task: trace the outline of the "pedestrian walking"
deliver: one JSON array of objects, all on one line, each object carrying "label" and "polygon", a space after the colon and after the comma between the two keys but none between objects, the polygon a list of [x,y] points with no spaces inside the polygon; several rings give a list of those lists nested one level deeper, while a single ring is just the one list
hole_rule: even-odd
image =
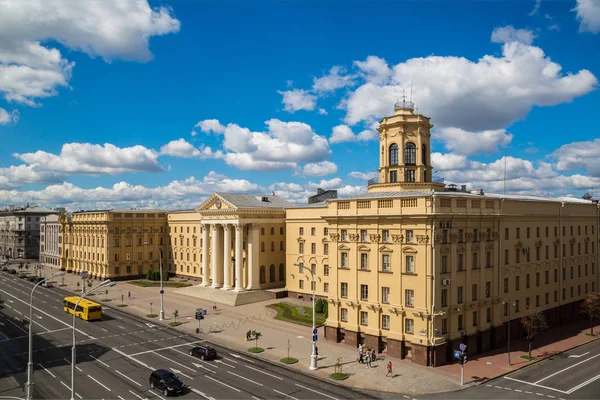
[{"label": "pedestrian walking", "polygon": [[212,306],[213,312],[216,312],[217,311],[217,307],[215,302],[213,302]]},{"label": "pedestrian walking", "polygon": [[393,377],[392,366],[392,362],[390,362],[392,361],[388,362],[387,367],[387,372],[386,377]]},{"label": "pedestrian walking", "polygon": [[131,293],[132,292],[128,291],[128,299],[132,298],[131,297]]},{"label": "pedestrian walking", "polygon": [[373,348],[371,352],[371,362],[375,362],[377,357],[376,356],[376,352],[374,348]]},{"label": "pedestrian walking", "polygon": [[362,343],[358,348],[358,362],[362,364],[363,362],[363,352]]},{"label": "pedestrian walking", "polygon": [[365,357],[365,362],[366,368],[371,368],[371,360],[370,351],[367,347]]}]

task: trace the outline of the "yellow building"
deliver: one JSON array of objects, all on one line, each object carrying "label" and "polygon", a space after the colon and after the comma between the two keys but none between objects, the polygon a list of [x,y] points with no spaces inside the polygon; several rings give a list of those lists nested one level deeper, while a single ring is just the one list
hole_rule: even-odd
[{"label": "yellow building", "polygon": [[291,207],[286,210],[286,243],[287,287],[289,296],[311,297],[311,276],[295,265],[312,268],[315,273],[315,294],[329,301],[329,317],[326,324],[326,338],[353,346],[364,343],[369,347],[385,350],[391,356],[410,359],[422,365],[441,365],[452,360],[452,352],[462,343],[467,344],[469,353],[473,354],[501,347],[506,341],[506,320],[511,306],[512,337],[523,335],[518,319],[535,310],[543,310],[551,326],[559,325],[579,316],[579,301],[598,288],[598,231],[600,211],[597,204],[581,199],[557,199],[504,195],[486,195],[481,191],[470,192],[431,181],[429,118],[414,114],[411,103],[396,104],[394,116],[384,118],[380,124],[380,153],[379,183],[370,182],[367,193],[350,198],[329,200],[323,203]]},{"label": "yellow building", "polygon": [[61,266],[69,272],[80,274],[83,271],[87,271],[90,277],[100,279],[131,279],[145,276],[149,268],[158,271],[160,254],[158,248],[166,244],[166,212],[157,210],[106,210],[104,211],[85,211],[62,214],[59,220],[61,224],[60,248],[61,258]]}]

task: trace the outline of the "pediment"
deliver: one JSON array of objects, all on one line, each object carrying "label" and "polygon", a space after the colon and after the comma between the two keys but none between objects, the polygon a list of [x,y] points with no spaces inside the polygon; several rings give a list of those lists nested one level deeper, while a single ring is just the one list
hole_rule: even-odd
[{"label": "pediment", "polygon": [[350,249],[347,245],[343,244],[339,246],[338,249],[344,251],[350,250]]},{"label": "pediment", "polygon": [[370,252],[371,250],[369,246],[364,245],[360,245],[358,248],[359,251],[362,252]]},{"label": "pediment", "polygon": [[195,209],[199,212],[204,211],[226,211],[237,210],[237,207],[227,201],[217,194],[215,193],[206,200]]},{"label": "pediment", "polygon": [[394,251],[389,247],[385,245],[383,247],[382,245],[379,249],[380,252],[386,252],[390,253]]},{"label": "pediment", "polygon": [[411,247],[406,247],[403,249],[403,253],[414,254],[418,253],[417,252],[417,250],[415,248]]}]

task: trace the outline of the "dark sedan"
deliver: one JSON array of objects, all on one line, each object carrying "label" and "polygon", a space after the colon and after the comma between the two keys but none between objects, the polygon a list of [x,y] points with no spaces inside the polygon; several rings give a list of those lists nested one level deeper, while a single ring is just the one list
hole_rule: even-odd
[{"label": "dark sedan", "polygon": [[189,350],[189,354],[192,356],[198,357],[202,360],[207,360],[214,359],[217,357],[217,353],[215,349],[211,347],[206,345],[207,346],[196,346]]}]

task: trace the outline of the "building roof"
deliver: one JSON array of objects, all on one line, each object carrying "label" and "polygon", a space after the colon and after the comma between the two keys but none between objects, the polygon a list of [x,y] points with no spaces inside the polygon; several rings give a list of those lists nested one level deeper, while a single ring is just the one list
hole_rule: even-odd
[{"label": "building roof", "polygon": [[85,210],[75,211],[71,214],[85,214],[106,213],[162,213],[166,213],[166,210],[150,209],[109,209],[105,210]]},{"label": "building roof", "polygon": [[[292,207],[294,205],[281,197],[276,195],[252,194],[230,193],[217,192],[216,194],[232,205],[238,208],[270,208],[283,209]],[[262,201],[263,198],[267,198],[269,201]]]}]

